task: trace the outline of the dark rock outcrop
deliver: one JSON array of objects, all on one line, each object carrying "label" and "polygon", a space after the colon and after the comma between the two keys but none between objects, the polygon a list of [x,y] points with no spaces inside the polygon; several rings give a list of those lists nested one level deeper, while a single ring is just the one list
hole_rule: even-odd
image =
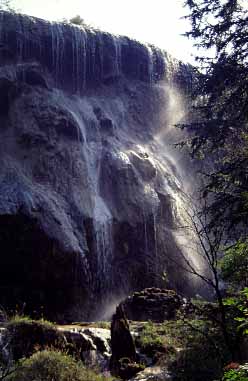
[{"label": "dark rock outcrop", "polygon": [[175,291],[171,290],[162,289],[156,288],[149,288],[135,293],[130,296],[121,304],[124,310],[126,315],[129,320],[142,321],[147,321],[162,322],[165,320],[174,319],[176,316],[176,312],[181,308],[183,304],[183,299]]},{"label": "dark rock outcrop", "polygon": [[116,308],[116,312],[113,316],[111,326],[111,346],[112,354],[110,362],[110,366],[111,372],[115,375],[122,377],[124,379],[128,379],[142,369],[139,366],[136,362],[137,358],[135,344],[129,329],[129,325],[121,305]]}]

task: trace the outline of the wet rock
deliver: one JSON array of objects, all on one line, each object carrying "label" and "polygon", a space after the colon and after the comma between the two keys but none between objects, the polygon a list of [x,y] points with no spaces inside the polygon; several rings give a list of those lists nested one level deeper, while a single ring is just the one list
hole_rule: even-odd
[{"label": "wet rock", "polygon": [[114,134],[114,128],[112,120],[107,118],[102,118],[101,117],[100,122],[101,131],[105,133],[105,134],[112,135]]},{"label": "wet rock", "polygon": [[144,153],[139,153],[131,152],[130,157],[130,159],[134,165],[140,173],[142,177],[145,181],[151,181],[156,176],[157,172],[155,165],[154,165],[149,157],[149,155]]},{"label": "wet rock", "polygon": [[[137,359],[136,351],[134,341],[129,330],[129,326],[122,308],[121,306],[116,307],[116,312],[113,316],[111,326],[111,346],[112,354],[110,363],[110,367],[113,374],[125,376],[126,378],[126,371],[128,374],[129,365],[135,363]],[[127,358],[127,361],[122,360]]]},{"label": "wet rock", "polygon": [[26,66],[26,68],[24,67],[20,70],[18,74],[18,78],[19,80],[24,82],[31,86],[39,86],[47,89],[48,87],[48,85],[45,76],[40,72],[38,68],[30,66]]},{"label": "wet rock", "polygon": [[157,322],[162,322],[169,319],[175,319],[176,313],[183,304],[183,300],[175,291],[171,290],[162,289],[156,288],[149,288],[143,290],[139,292],[135,292],[133,295],[128,297],[122,304],[127,317],[130,320],[143,321],[147,321],[149,320]]},{"label": "wet rock", "polygon": [[9,111],[11,99],[11,96],[15,88],[15,84],[10,80],[6,78],[0,78],[0,116],[7,116]]},{"label": "wet rock", "polygon": [[128,381],[171,381],[174,379],[173,378],[169,371],[165,368],[164,368],[157,366],[153,366],[155,367],[148,367],[143,371],[142,371],[137,375],[133,378]]},{"label": "wet rock", "polygon": [[93,342],[93,340],[82,332],[77,332],[65,329],[60,329],[66,339],[67,343],[70,343],[72,346],[71,351],[74,352],[78,353],[83,360],[84,357],[84,352],[94,351],[97,349]]},{"label": "wet rock", "polygon": [[96,367],[102,371],[109,370],[109,362],[111,354],[110,347],[110,329],[94,328],[93,327],[87,328],[82,328],[79,326],[70,327],[62,326],[58,328],[64,335],[67,341],[70,345],[68,348],[69,353],[79,356],[89,367]]},{"label": "wet rock", "polygon": [[132,362],[129,358],[123,358],[119,360],[119,367],[118,374],[123,380],[127,380],[131,377],[135,376],[136,374],[144,369],[144,367],[143,365],[136,362]]},{"label": "wet rock", "polygon": [[91,338],[98,351],[105,355],[105,356],[109,356],[110,354],[110,331],[109,329],[97,328],[87,328],[82,331],[84,334]]}]

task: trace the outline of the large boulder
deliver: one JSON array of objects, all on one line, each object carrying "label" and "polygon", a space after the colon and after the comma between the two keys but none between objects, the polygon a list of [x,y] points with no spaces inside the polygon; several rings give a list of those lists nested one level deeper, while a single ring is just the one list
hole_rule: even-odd
[{"label": "large boulder", "polygon": [[120,376],[125,379],[130,378],[126,376],[134,372],[135,375],[140,369],[136,365],[137,356],[136,351],[135,344],[129,329],[129,325],[121,305],[116,308],[116,312],[113,316],[111,326],[111,346],[112,354],[110,362],[110,368],[112,373]]},{"label": "large boulder", "polygon": [[178,310],[182,307],[183,303],[182,297],[178,295],[175,291],[171,290],[155,288],[147,288],[130,296],[122,302],[122,305],[126,315],[129,320],[143,321],[147,321],[162,322],[169,319],[174,319]]}]

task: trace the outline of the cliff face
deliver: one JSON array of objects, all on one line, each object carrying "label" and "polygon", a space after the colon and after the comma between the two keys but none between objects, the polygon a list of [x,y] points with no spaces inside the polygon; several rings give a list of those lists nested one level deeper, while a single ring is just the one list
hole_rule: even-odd
[{"label": "cliff face", "polygon": [[170,285],[180,291],[191,292],[194,287],[186,274],[178,270],[186,240],[179,239],[178,226],[183,224],[185,199],[182,179],[170,156],[167,148],[158,137],[162,130],[166,131],[178,110],[175,104],[177,90],[187,92],[191,85],[191,74],[188,67],[172,60],[160,50],[129,40],[93,30],[86,30],[67,25],[51,23],[30,17],[0,12],[0,207],[0,303],[7,306],[25,303],[26,312],[43,309],[50,318],[66,320],[97,317],[107,304],[126,295],[131,290],[163,284],[163,274],[166,270]]}]

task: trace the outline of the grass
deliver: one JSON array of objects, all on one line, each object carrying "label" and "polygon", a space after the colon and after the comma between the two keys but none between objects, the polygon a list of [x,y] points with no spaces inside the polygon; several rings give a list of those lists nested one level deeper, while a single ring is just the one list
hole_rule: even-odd
[{"label": "grass", "polygon": [[136,343],[142,352],[152,358],[154,363],[158,365],[167,367],[172,373],[175,381],[199,381],[206,380],[211,381],[221,377],[223,363],[228,362],[229,356],[224,344],[220,329],[207,319],[200,320],[196,318],[187,319],[179,315],[177,320],[170,320],[159,324],[150,322],[145,323],[139,329],[138,337],[136,339]]},{"label": "grass", "polygon": [[13,326],[15,326],[19,324],[31,324],[29,325],[35,324],[39,324],[43,326],[45,328],[56,328],[56,325],[53,323],[49,321],[42,318],[37,320],[35,320],[31,318],[28,316],[20,315],[16,314],[9,319],[7,323],[7,328]]}]

